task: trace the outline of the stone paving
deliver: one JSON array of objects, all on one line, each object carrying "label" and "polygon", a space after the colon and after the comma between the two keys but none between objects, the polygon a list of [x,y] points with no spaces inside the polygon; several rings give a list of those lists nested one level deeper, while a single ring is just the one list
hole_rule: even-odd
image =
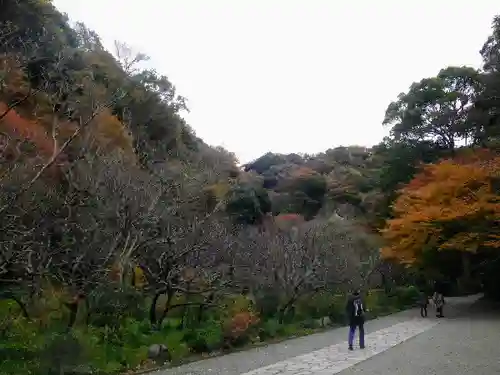
[{"label": "stone paving", "polygon": [[243,375],[297,375],[336,374],[373,356],[383,352],[435,326],[439,323],[434,320],[418,320],[414,319],[409,321],[397,324],[385,329],[366,335],[366,341],[367,345],[364,350],[359,349],[352,351],[348,351],[346,343],[341,343],[334,345],[300,356],[262,368],[242,374]]},{"label": "stone paving", "polygon": [[445,311],[446,318],[435,319],[430,308],[430,317],[425,319],[419,318],[417,310],[411,310],[367,322],[366,327],[366,350],[356,349],[352,352],[348,351],[346,342],[347,328],[342,328],[281,343],[193,363],[183,366],[154,373],[154,375],[358,375],[417,375],[438,374],[463,375],[467,374],[488,375],[500,372],[500,311],[485,310],[483,306],[472,308],[481,304],[474,304],[478,296],[449,299]]},{"label": "stone paving", "polygon": [[479,303],[465,314],[449,314],[435,327],[417,336],[378,355],[374,356],[339,373],[338,375],[478,375],[487,375],[500,374],[500,308],[488,306],[483,303]]}]

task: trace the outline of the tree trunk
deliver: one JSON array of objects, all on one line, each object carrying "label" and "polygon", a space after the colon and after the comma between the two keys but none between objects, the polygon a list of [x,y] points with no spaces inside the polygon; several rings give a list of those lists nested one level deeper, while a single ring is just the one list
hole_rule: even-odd
[{"label": "tree trunk", "polygon": [[155,294],[151,303],[149,314],[150,320],[151,325],[154,326],[156,323],[156,308],[157,302],[161,295],[162,295],[165,293],[162,291]]},{"label": "tree trunk", "polygon": [[294,304],[297,298],[297,296],[293,296],[279,311],[278,315],[278,319],[280,324],[283,324],[285,319],[286,314],[291,306]]},{"label": "tree trunk", "polygon": [[91,313],[92,313],[90,304],[88,298],[84,299],[86,311],[85,320],[85,324],[88,325],[90,321]]},{"label": "tree trunk", "polygon": [[[181,323],[181,329],[185,329],[186,327],[186,322],[189,309],[188,305],[184,305],[183,308]],[[187,292],[185,295],[186,300],[184,301],[187,303],[189,303],[189,293],[191,289],[192,280],[188,282],[186,288]]]},{"label": "tree trunk", "polygon": [[71,330],[74,325],[76,321],[77,315],[78,314],[79,302],[77,301],[73,301],[75,302],[67,303],[66,306],[70,311],[70,315],[67,328],[68,332]]},{"label": "tree trunk", "polygon": [[165,303],[163,311],[161,316],[157,323],[158,328],[160,328],[166,316],[170,309],[171,302],[174,294],[170,289],[168,292],[167,290],[167,299]]},{"label": "tree trunk", "polygon": [[462,261],[463,273],[464,281],[466,281],[468,283],[471,279],[471,271],[470,258],[470,254],[466,252],[462,252]]},{"label": "tree trunk", "polygon": [[200,304],[198,308],[197,319],[197,323],[200,324],[203,318],[203,315],[205,306],[202,302],[202,304]]}]

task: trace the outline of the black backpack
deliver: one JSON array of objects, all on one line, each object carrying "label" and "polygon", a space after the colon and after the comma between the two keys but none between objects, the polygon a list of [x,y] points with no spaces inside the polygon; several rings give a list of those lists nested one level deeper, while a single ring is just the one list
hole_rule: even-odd
[{"label": "black backpack", "polygon": [[357,317],[362,316],[364,313],[364,307],[361,298],[357,297],[359,298],[354,299],[353,303],[354,311],[354,316]]}]

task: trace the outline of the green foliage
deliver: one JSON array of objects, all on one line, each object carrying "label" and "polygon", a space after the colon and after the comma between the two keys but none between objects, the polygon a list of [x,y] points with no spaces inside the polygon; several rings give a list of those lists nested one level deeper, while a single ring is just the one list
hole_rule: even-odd
[{"label": "green foliage", "polygon": [[411,141],[403,142],[395,142],[390,139],[386,139],[381,143],[375,149],[379,157],[383,157],[384,163],[379,172],[380,175],[378,184],[383,191],[389,191],[393,192],[403,184],[408,183],[417,171],[419,163],[430,163],[437,160],[443,154],[443,150],[435,144],[431,142],[415,142]]},{"label": "green foliage", "polygon": [[395,288],[395,294],[399,304],[403,308],[413,306],[417,303],[419,299],[420,291],[414,286],[410,286],[408,287],[399,287]]},{"label": "green foliage", "polygon": [[[324,291],[300,299],[297,304],[296,312],[288,323],[281,325],[275,314],[259,321],[252,317],[253,304],[248,296],[236,295],[225,301],[225,307],[218,310],[218,315],[206,319],[199,324],[180,329],[179,320],[167,320],[160,330],[153,329],[147,320],[138,320],[131,317],[122,317],[111,326],[78,325],[68,332],[63,324],[59,325],[54,321],[51,326],[41,326],[39,322],[8,314],[14,306],[10,303],[3,303],[0,309],[2,327],[0,339],[1,373],[8,375],[33,374],[40,369],[56,374],[59,370],[72,371],[95,371],[101,374],[114,374],[143,366],[147,363],[147,351],[150,345],[163,344],[167,346],[174,363],[190,355],[217,351],[236,346],[242,346],[257,342],[308,334],[320,328],[319,320],[325,316],[330,317],[333,324],[345,324],[344,311],[346,299],[345,295]],[[392,294],[387,295],[381,290],[371,291],[367,296],[367,305],[371,310],[369,318],[406,308],[413,304],[418,295],[418,289],[411,287],[395,288]],[[237,336],[230,336],[228,329],[236,329]]]},{"label": "green foliage", "polygon": [[343,319],[345,307],[345,295],[337,294],[327,291],[320,291],[309,297],[305,297],[297,302],[296,316],[301,319],[305,319],[309,318],[318,319],[329,316],[334,321],[342,321]]},{"label": "green foliage", "polygon": [[255,224],[260,222],[265,214],[271,211],[271,203],[267,192],[263,189],[250,186],[239,186],[234,188],[229,192],[226,207],[227,213],[234,219],[236,223],[243,224]]},{"label": "green foliage", "polygon": [[292,196],[292,201],[291,208],[292,212],[298,213],[302,215],[307,219],[311,219],[316,215],[323,205],[323,201],[326,191],[326,181],[324,177],[319,175],[300,177],[293,181],[290,188]]},{"label": "green foliage", "polygon": [[208,321],[201,326],[187,330],[183,336],[183,340],[186,344],[192,353],[207,353],[221,348],[223,343],[223,331],[221,322],[215,321]]},{"label": "green foliage", "polygon": [[480,88],[480,75],[477,70],[467,67],[449,67],[440,71],[436,77],[426,78],[412,85],[407,93],[399,95],[398,100],[389,105],[386,112],[384,123],[392,126],[391,133],[396,140],[434,140],[443,147],[449,149],[455,149],[458,140],[473,134],[473,124],[468,123],[468,111],[475,98],[477,92]]},{"label": "green foliage", "polygon": [[49,374],[59,374],[67,372],[71,372],[80,367],[84,366],[88,360],[84,352],[85,348],[81,344],[73,332],[65,333],[58,333],[54,332],[46,341],[45,346],[41,354],[41,368]]},{"label": "green foliage", "polygon": [[259,336],[262,341],[264,341],[282,336],[285,331],[284,325],[279,323],[278,319],[268,319],[261,324],[259,328]]},{"label": "green foliage", "polygon": [[[287,311],[283,321],[278,310],[286,301],[274,285],[257,287],[256,296],[230,295],[242,289],[224,276],[210,285],[218,264],[207,267],[208,258],[230,260],[232,252],[211,254],[221,247],[232,248],[228,230],[261,224],[268,213],[297,213],[309,220],[322,215],[352,216],[373,226],[372,217],[387,218],[400,185],[411,180],[421,163],[431,163],[452,153],[464,142],[492,145],[498,142],[500,131],[500,17],[495,17],[493,32],[481,51],[487,74],[465,67],[450,67],[415,83],[388,106],[384,123],[391,126],[391,136],[376,148],[339,147],[314,155],[268,153],[239,170],[234,155],[205,145],[180,115],[187,105],[167,77],[151,69],[140,69],[129,61],[147,61],[145,54],[135,54],[123,43],[117,60],[104,49],[98,35],[80,23],[72,29],[65,18],[47,0],[3,1],[0,24],[14,27],[16,37],[1,46],[2,104],[14,102],[30,90],[42,89],[12,111],[31,120],[36,117],[44,134],[59,119],[61,134],[72,129],[70,123],[108,102],[105,118],[89,126],[59,159],[53,174],[46,173],[15,205],[8,201],[2,214],[2,244],[12,244],[0,258],[10,260],[0,265],[6,279],[21,283],[21,301],[29,301],[30,320],[22,316],[20,306],[11,300],[0,300],[0,374],[23,374],[75,372],[114,374],[147,366],[148,347],[155,344],[166,345],[175,363],[193,354],[212,352],[262,341],[310,333],[321,327],[320,320],[328,316],[333,325],[345,323],[345,296],[329,290],[303,295]],[[148,320],[148,305],[156,288],[173,285],[180,290],[186,285],[182,272],[193,267],[198,279],[192,284],[206,284],[224,293],[200,318],[198,306],[172,308],[159,328]],[[412,306],[418,298],[418,289],[411,287],[396,287],[389,292],[373,290],[365,296],[370,318]],[[108,274],[113,262],[125,260],[131,263],[148,263],[144,268],[153,268],[144,288],[133,288],[125,282],[111,282]],[[98,138],[95,126],[110,145],[126,143],[129,155],[115,172],[101,154],[102,144],[86,148]],[[498,265],[496,253],[478,258],[484,284],[490,293],[498,293]],[[12,185],[3,184],[1,197],[25,189],[22,181],[31,179],[16,171],[33,170],[33,165],[23,159],[19,164],[0,166],[13,174]],[[433,255],[421,263],[426,270],[435,271],[437,263],[444,263],[447,277],[459,278],[460,265],[452,259]],[[227,209],[210,217],[223,227],[230,216],[238,226],[227,225],[218,233],[198,224],[222,201]],[[61,290],[51,295],[31,296],[33,285],[47,277],[56,281]],[[85,296],[73,326],[69,327],[71,302],[79,291]],[[178,294],[171,303],[200,302],[203,296]],[[40,145],[34,143],[19,149],[24,156],[34,154]],[[171,247],[154,241],[178,236]],[[29,266],[22,262],[26,248],[31,248]],[[153,195],[166,192],[153,200],[141,200],[140,194]],[[108,152],[121,154],[124,148],[112,146]],[[11,285],[1,282],[0,288],[12,293]],[[201,204],[200,190],[207,195],[205,204]],[[248,179],[258,179],[258,184],[248,183]],[[14,71],[8,82],[3,78]],[[196,249],[186,256],[185,249]]]},{"label": "green foliage", "polygon": [[244,166],[245,171],[254,171],[259,174],[263,174],[272,170],[274,166],[279,166],[284,164],[291,163],[298,164],[303,162],[303,158],[297,154],[291,154],[285,155],[268,152],[262,156],[255,160],[249,163]]},{"label": "green foliage", "polygon": [[89,315],[89,323],[97,327],[118,328],[120,323],[125,319],[130,318],[142,320],[146,317],[144,306],[143,296],[138,290],[131,288],[127,288],[123,289],[112,283],[109,283],[95,290],[90,294],[89,299],[90,308]]},{"label": "green foliage", "polygon": [[264,320],[276,316],[279,307],[279,303],[280,297],[272,290],[262,290],[255,296],[256,308],[260,315]]},{"label": "green foliage", "polygon": [[400,310],[412,307],[418,302],[420,291],[415,287],[412,286],[408,287],[398,287],[393,289],[388,293],[381,289],[379,290],[370,290],[366,297],[366,305],[369,310],[368,316],[372,317],[394,313]]}]

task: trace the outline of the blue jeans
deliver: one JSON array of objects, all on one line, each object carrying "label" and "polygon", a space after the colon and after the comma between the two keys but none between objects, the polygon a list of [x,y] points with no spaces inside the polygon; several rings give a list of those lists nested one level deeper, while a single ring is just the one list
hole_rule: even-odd
[{"label": "blue jeans", "polygon": [[364,319],[360,318],[355,318],[350,321],[349,328],[349,330],[348,343],[350,347],[352,347],[356,330],[357,327],[359,330],[359,344],[362,349],[365,345],[364,340],[365,331],[364,333]]}]

